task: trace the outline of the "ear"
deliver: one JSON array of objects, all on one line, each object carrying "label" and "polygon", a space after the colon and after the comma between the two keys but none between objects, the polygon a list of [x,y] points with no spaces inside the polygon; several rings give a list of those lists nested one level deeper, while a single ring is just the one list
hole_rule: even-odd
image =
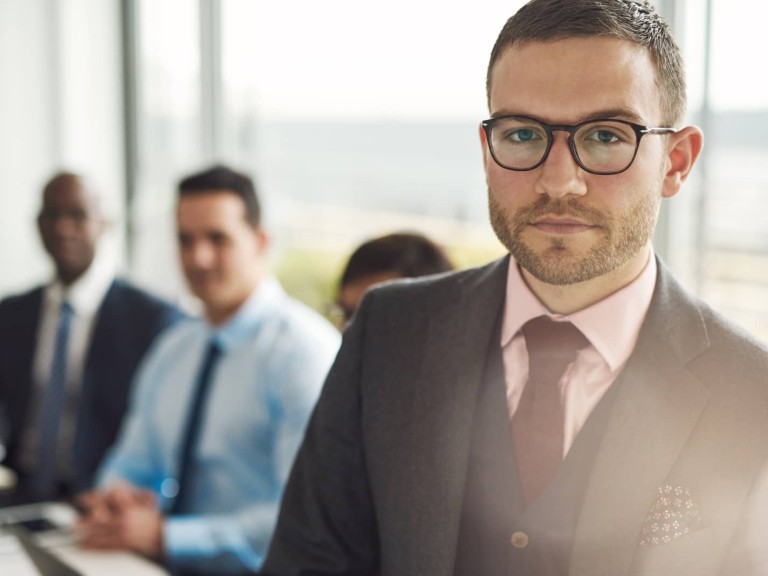
[{"label": "ear", "polygon": [[99,216],[96,222],[97,230],[97,237],[99,237],[107,231],[112,229],[114,225],[113,221],[103,216]]},{"label": "ear", "polygon": [[263,254],[265,253],[270,244],[271,239],[269,235],[263,227],[259,226],[255,231],[255,239],[257,247],[258,253]]},{"label": "ear", "polygon": [[483,159],[483,164],[487,180],[487,169],[489,161],[493,162],[493,161],[490,155],[489,146],[487,140],[487,135],[481,123],[479,126],[479,135],[481,144]]},{"label": "ear", "polygon": [[667,170],[664,176],[662,190],[662,197],[670,198],[677,194],[688,177],[703,147],[703,135],[701,130],[694,126],[688,126],[668,136],[667,157]]},{"label": "ear", "polygon": [[487,136],[483,127],[481,123],[478,128],[479,135],[482,149],[484,163],[487,161],[489,152],[487,140]]}]

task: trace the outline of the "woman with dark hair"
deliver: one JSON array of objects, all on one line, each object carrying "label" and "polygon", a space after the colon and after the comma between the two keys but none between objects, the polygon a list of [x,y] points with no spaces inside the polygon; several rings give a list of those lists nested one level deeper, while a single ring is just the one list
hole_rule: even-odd
[{"label": "woman with dark hair", "polygon": [[369,240],[360,245],[351,255],[342,274],[339,284],[337,303],[344,325],[350,320],[367,289],[376,284],[394,279],[424,276],[454,270],[453,266],[443,249],[422,234],[409,232],[400,232],[386,235]]}]

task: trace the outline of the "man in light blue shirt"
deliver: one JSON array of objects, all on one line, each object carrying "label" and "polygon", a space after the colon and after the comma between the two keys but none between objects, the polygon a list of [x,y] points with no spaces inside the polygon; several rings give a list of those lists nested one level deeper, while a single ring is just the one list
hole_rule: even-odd
[{"label": "man in light blue shirt", "polygon": [[257,570],[261,564],[274,526],[282,489],[310,413],[339,343],[339,336],[329,322],[285,294],[276,279],[267,276],[263,268],[267,237],[260,225],[260,212],[251,180],[224,167],[216,167],[180,182],[177,217],[181,262],[191,290],[202,302],[205,320],[183,322],[160,338],[146,357],[137,377],[131,409],[118,441],[99,471],[100,490],[85,494],[81,500],[87,512],[81,524],[84,544],[89,547],[131,550],[165,563],[177,574],[229,574]]}]

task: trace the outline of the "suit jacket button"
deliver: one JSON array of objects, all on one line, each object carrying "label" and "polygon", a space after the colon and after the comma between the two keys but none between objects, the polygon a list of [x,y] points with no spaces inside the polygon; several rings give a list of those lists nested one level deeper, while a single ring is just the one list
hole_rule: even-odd
[{"label": "suit jacket button", "polygon": [[529,543],[529,537],[527,533],[521,531],[517,531],[512,534],[511,538],[511,542],[512,546],[518,549],[523,549],[527,547]]}]

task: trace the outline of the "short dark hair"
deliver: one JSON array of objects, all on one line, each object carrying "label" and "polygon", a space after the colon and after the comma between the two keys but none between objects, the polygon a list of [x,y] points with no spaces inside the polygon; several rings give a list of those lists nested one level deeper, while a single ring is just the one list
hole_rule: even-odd
[{"label": "short dark hair", "polygon": [[387,235],[369,240],[360,245],[351,255],[342,274],[340,281],[341,287],[366,276],[390,272],[404,278],[421,276],[448,271],[454,268],[443,249],[422,234],[407,232],[400,232]]},{"label": "short dark hair", "polygon": [[549,41],[578,37],[606,36],[626,40],[644,47],[649,53],[656,67],[658,85],[661,96],[661,104],[664,117],[662,121],[671,126],[683,119],[686,106],[686,90],[684,66],[679,48],[673,39],[666,23],[647,0],[531,0],[507,21],[500,33],[492,50],[487,71],[486,83],[487,97],[490,106],[493,68],[503,51],[514,44]]},{"label": "short dark hair", "polygon": [[241,198],[244,204],[246,221],[254,227],[259,226],[261,221],[261,210],[254,183],[250,177],[223,165],[216,165],[205,170],[183,178],[178,185],[178,196],[179,200],[184,197],[215,192],[230,192]]}]

